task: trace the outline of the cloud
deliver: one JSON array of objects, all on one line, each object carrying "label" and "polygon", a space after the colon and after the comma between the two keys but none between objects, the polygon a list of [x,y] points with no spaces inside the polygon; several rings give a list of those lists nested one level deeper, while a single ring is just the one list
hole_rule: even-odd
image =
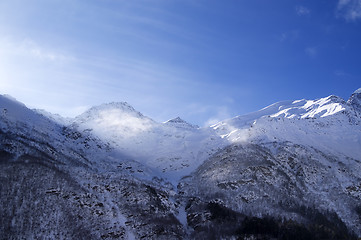
[{"label": "cloud", "polygon": [[340,17],[340,16],[344,18],[348,21],[355,21],[359,19],[361,19],[361,0],[339,0],[337,8],[337,16]]},{"label": "cloud", "polygon": [[299,38],[300,33],[299,30],[290,30],[292,31],[284,32],[281,34],[277,36],[277,39],[282,42],[289,41],[293,41]]},{"label": "cloud", "polygon": [[[71,118],[85,110],[83,106],[90,106],[112,101],[128,101],[140,111],[155,117],[162,119],[168,118],[169,110],[165,111],[164,107],[191,98],[202,86],[197,86],[197,77],[193,77],[193,72],[170,64],[127,56],[107,55],[95,52],[85,54],[74,51],[70,52],[61,47],[50,45],[44,46],[37,41],[29,38],[23,39],[10,36],[0,38],[0,92],[12,95],[33,108],[43,108],[51,112],[60,114]],[[157,113],[163,114],[160,118]]]},{"label": "cloud", "polygon": [[[56,1],[48,4],[34,4],[28,8],[16,8],[9,2],[7,9],[1,8],[1,13],[7,12],[11,19],[0,25],[1,34],[0,41],[0,92],[8,93],[16,97],[21,101],[38,108],[42,108],[66,116],[73,116],[83,110],[83,106],[90,106],[110,101],[127,101],[142,113],[156,118],[155,120],[166,120],[179,114],[200,121],[195,112],[181,111],[183,105],[188,105],[190,101],[197,102],[202,106],[208,105],[209,98],[213,101],[221,94],[218,86],[209,84],[207,79],[216,78],[195,69],[204,63],[190,65],[199,57],[208,57],[214,50],[211,38],[218,35],[211,24],[193,24],[199,16],[179,14],[174,5],[162,0],[138,2],[134,1],[115,1],[110,4],[99,1],[74,1],[66,0],[66,4]],[[215,116],[222,120],[227,117],[219,116],[210,109],[202,113],[202,122],[210,116]],[[190,4],[199,4],[206,8],[200,12],[208,11],[208,5],[188,0]],[[201,55],[203,49],[209,50],[205,55]],[[228,99],[227,104],[232,104],[233,99]],[[225,87],[223,91],[229,88],[233,91],[234,87]],[[6,19],[3,13],[0,18]],[[6,11],[14,8],[14,12]]]},{"label": "cloud", "polygon": [[318,54],[318,52],[317,47],[308,47],[305,49],[305,53],[309,56],[313,58],[315,58]]},{"label": "cloud", "polygon": [[338,69],[334,71],[334,75],[340,78],[345,78],[343,79],[348,78],[355,78],[355,76],[353,76],[353,75],[349,73],[344,71],[345,70],[342,70]]},{"label": "cloud", "polygon": [[38,60],[49,61],[63,61],[72,58],[64,54],[56,51],[57,50],[47,48],[42,46],[31,39],[27,38],[20,40],[15,40],[11,38],[7,37],[8,38],[1,38],[0,43],[2,47],[1,53],[4,54],[18,55],[18,56],[34,58]]},{"label": "cloud", "polygon": [[297,15],[301,16],[305,16],[310,15],[311,11],[307,8],[303,6],[296,6],[295,8]]},{"label": "cloud", "polygon": [[213,108],[215,111],[215,115],[207,120],[204,125],[206,127],[213,125],[217,123],[226,119],[229,119],[231,115],[230,115],[228,107],[224,106],[220,106],[216,107],[213,107]]}]

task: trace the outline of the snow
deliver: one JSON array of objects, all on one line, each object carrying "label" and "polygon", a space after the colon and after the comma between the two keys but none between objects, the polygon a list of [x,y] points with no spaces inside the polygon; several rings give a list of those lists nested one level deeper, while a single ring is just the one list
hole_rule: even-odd
[{"label": "snow", "polygon": [[334,102],[333,96],[331,96],[326,98],[322,98],[318,100],[312,101],[314,100],[300,100],[292,102],[292,104],[287,106],[287,105],[280,106],[279,109],[280,111],[276,113],[271,115],[271,117],[277,117],[282,115],[287,118],[312,118],[320,116],[320,117],[324,117],[332,115],[344,110],[345,109],[340,102]]},{"label": "snow", "polygon": [[178,127],[176,128],[191,129],[195,129],[199,128],[199,126],[191,124],[187,122],[179,117],[176,117],[176,118],[168,120],[169,121],[164,122],[164,124],[171,126]]},{"label": "snow", "polygon": [[186,230],[188,228],[187,223],[187,213],[185,209],[185,206],[183,205],[181,205],[178,210],[178,214],[175,215],[175,216],[178,220],[183,226]]},{"label": "snow", "polygon": [[[126,102],[104,104],[90,109],[73,120],[64,120],[57,116],[40,110],[40,114],[26,108],[26,106],[9,97],[1,96],[1,113],[7,121],[2,121],[0,126],[23,119],[24,123],[35,129],[47,129],[51,132],[62,125],[69,125],[75,131],[79,131],[85,136],[94,136],[109,145],[113,150],[111,160],[114,164],[123,163],[125,158],[132,165],[126,166],[140,176],[150,177],[156,175],[166,179],[176,185],[180,178],[192,172],[214,153],[232,143],[241,142],[289,141],[305,145],[315,146],[328,151],[356,158],[361,156],[361,148],[360,129],[359,125],[349,124],[349,119],[343,113],[352,111],[349,105],[335,95],[315,100],[308,100],[284,101],[273,104],[256,112],[226,120],[206,128],[200,128],[185,121],[179,117],[160,123],[138,112]],[[110,159],[109,153],[105,159]],[[147,167],[141,169],[141,165]]]},{"label": "snow", "polygon": [[[269,106],[257,112],[227,120],[212,126],[217,133],[231,142],[245,142],[288,141],[308,146],[316,147],[325,151],[334,154],[352,157],[358,159],[361,155],[361,129],[359,124],[350,124],[350,119],[345,113],[352,115],[354,111],[340,98],[333,96],[314,100],[283,101]],[[352,121],[358,122],[357,117]]]},{"label": "snow", "polygon": [[361,94],[361,88],[357,89],[355,92],[354,90],[354,94]]},{"label": "snow", "polygon": [[113,103],[94,107],[80,116],[74,119],[73,128],[84,132],[88,132],[95,135],[104,141],[109,143],[115,150],[127,156],[132,159],[145,165],[162,177],[165,177],[176,185],[178,180],[183,176],[188,174],[194,170],[207,158],[213,153],[225,145],[227,141],[222,140],[215,132],[207,128],[201,129],[179,118],[172,119],[164,123],[159,123],[143,115],[128,105],[123,103]]},{"label": "snow", "polygon": [[[311,196],[320,198],[320,207],[327,209],[337,209],[340,216],[348,216],[349,212],[342,205],[345,201],[336,195],[328,194],[334,189],[341,191],[360,181],[361,133],[360,110],[353,106],[357,96],[353,95],[352,101],[346,103],[343,99],[333,96],[312,100],[283,101],[271,105],[256,112],[226,120],[206,128],[200,128],[185,121],[179,117],[160,123],[138,112],[126,102],[105,104],[94,107],[72,120],[65,120],[58,116],[39,110],[34,111],[10,97],[0,96],[0,129],[4,132],[13,132],[20,136],[31,136],[31,139],[23,138],[32,149],[40,149],[46,153],[51,152],[51,146],[55,149],[57,154],[64,154],[55,160],[78,159],[86,162],[95,172],[115,178],[124,174],[126,179],[135,179],[141,183],[159,187],[174,197],[178,184],[182,185],[182,179],[189,179],[204,170],[204,177],[200,180],[232,188],[227,194],[239,191],[248,202],[262,201],[263,193],[257,186],[274,184],[275,189],[292,193],[291,189],[283,189],[276,181],[282,182],[283,176],[278,174],[279,168],[287,174],[289,179],[297,185],[299,180],[288,157],[301,156],[298,160],[301,164],[297,167],[303,171],[305,186],[299,186],[308,194],[305,198]],[[110,192],[105,194],[101,193],[99,198],[107,209],[114,209],[116,216],[111,224],[115,223],[127,230],[128,239],[135,238],[131,228],[124,223],[130,220],[128,215],[123,212],[116,196]],[[187,227],[187,213],[184,207],[186,202],[181,202],[173,213],[183,226]],[[74,176],[83,187],[90,183],[94,183],[94,179],[86,179],[81,176]],[[242,206],[235,199],[230,197],[229,204],[234,207]],[[252,174],[258,179],[263,179],[258,183],[248,183]],[[17,153],[27,153],[27,149],[13,146]],[[360,198],[356,186],[349,194]],[[171,204],[166,198],[160,198],[163,205]],[[273,164],[263,166],[263,162],[273,161]],[[267,148],[268,154],[258,149],[262,147]],[[218,166],[211,171],[207,171],[209,166]],[[243,176],[242,181],[235,181],[238,176]],[[114,189],[119,189],[120,185],[114,184]],[[253,147],[244,147],[253,143]],[[252,166],[259,170],[252,171]],[[270,212],[278,210],[269,208]],[[360,94],[360,89],[354,93]],[[94,190],[93,195],[99,194]],[[273,154],[278,157],[269,157]],[[261,167],[257,166],[257,160]]]},{"label": "snow", "polygon": [[41,109],[33,109],[33,111],[37,112],[37,113],[42,115],[47,118],[57,123],[65,126],[69,125],[72,121],[72,119],[70,118],[65,118],[58,114],[53,114],[45,110]]},{"label": "snow", "polygon": [[45,118],[41,115],[27,108],[24,104],[19,102],[14,98],[13,98],[8,95],[0,95],[0,119],[3,119],[0,123],[0,127],[4,128],[4,129],[12,127],[17,124],[15,123],[23,122],[23,124],[35,129],[39,129],[39,131],[49,130],[53,130],[56,126],[52,121],[47,118]]},{"label": "snow", "polygon": [[315,100],[308,100],[304,99],[293,101],[284,101],[273,104],[256,112],[226,120],[207,128],[200,128],[189,123],[178,117],[169,120],[163,123],[159,123],[138,112],[127,103],[116,103],[104,104],[93,108],[76,118],[72,124],[73,128],[89,134],[93,134],[109,144],[117,152],[121,153],[122,157],[115,156],[114,159],[124,159],[123,155],[135,163],[146,166],[149,170],[147,176],[156,175],[167,180],[175,186],[182,177],[190,174],[208,158],[217,151],[232,143],[287,141],[317,147],[333,154],[341,154],[356,158],[361,155],[360,127],[348,123],[349,119],[342,113],[352,111],[343,99],[335,96],[329,96]]}]

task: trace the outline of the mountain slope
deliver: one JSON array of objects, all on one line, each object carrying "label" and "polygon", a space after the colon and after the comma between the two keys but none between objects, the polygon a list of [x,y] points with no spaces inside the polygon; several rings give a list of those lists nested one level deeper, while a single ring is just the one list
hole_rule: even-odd
[{"label": "mountain slope", "polygon": [[157,176],[165,178],[175,184],[183,176],[194,170],[207,158],[222,147],[226,146],[227,142],[221,138],[211,129],[204,128],[202,129],[190,124],[179,118],[172,119],[164,123],[158,123],[136,111],[126,103],[111,103],[91,108],[90,110],[79,116],[75,119],[71,127],[76,130],[93,134],[109,144],[115,150],[126,155],[131,159],[144,165],[156,172]]},{"label": "mountain slope", "polygon": [[351,95],[351,96],[347,102],[350,105],[356,110],[360,112],[361,108],[361,88],[357,90]]},{"label": "mountain slope", "polygon": [[[165,235],[164,239],[175,239],[176,237],[168,236],[167,231],[179,237],[185,235],[181,225],[174,217],[175,207],[163,192],[155,181],[151,187],[148,182],[136,180],[135,175],[127,169],[131,164],[124,155],[116,154],[105,144],[96,137],[58,124],[31,110],[14,100],[7,97],[0,96],[0,110],[2,114],[0,118],[0,179],[2,183],[0,187],[0,234],[2,239],[32,239],[45,238],[68,239],[136,239],[143,237],[151,239],[157,232],[157,236]],[[140,166],[137,170],[145,169]],[[125,169],[119,165],[124,164]],[[164,222],[169,222],[168,227]]]},{"label": "mountain slope", "polygon": [[1,235],[5,238],[41,238],[45,237],[76,239],[231,239],[264,238],[289,239],[298,237],[302,239],[356,239],[352,232],[361,237],[361,185],[361,89],[353,93],[348,101],[335,96],[311,100],[287,101],[276,103],[257,112],[225,120],[208,128],[199,128],[177,117],[161,124],[138,112],[127,103],[110,103],[94,107],[74,119],[66,120],[39,110],[33,111],[10,97],[0,96],[0,179],[4,184],[0,185]]},{"label": "mountain slope", "polygon": [[[232,144],[205,161],[191,176],[184,178],[180,184],[182,192],[186,195],[196,196],[203,202],[219,201],[223,206],[246,215],[265,216],[277,216],[281,218],[295,219],[306,224],[313,224],[314,217],[311,213],[321,214],[326,218],[338,219],[360,235],[361,224],[360,220],[359,203],[361,199],[359,184],[361,180],[361,137],[360,112],[358,106],[359,90],[353,94],[348,102],[334,96],[323,98],[313,101],[309,100],[287,101],[274,104],[257,112],[227,120],[212,126],[217,133]],[[310,209],[307,214],[304,209]],[[207,224],[205,221],[197,224]]]},{"label": "mountain slope", "polygon": [[346,102],[338,97],[331,96],[313,101],[309,100],[289,101],[277,103],[251,114],[227,120],[212,126],[221,136],[227,139],[231,142],[269,142],[273,141],[280,142],[288,141],[304,145],[315,147],[319,149],[332,152],[334,154],[340,154],[351,157],[358,158],[361,154],[361,143],[360,112],[351,104]]}]

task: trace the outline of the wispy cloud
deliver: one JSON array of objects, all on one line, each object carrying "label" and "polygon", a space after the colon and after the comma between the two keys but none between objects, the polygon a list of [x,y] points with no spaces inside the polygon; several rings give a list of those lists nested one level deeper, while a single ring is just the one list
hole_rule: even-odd
[{"label": "wispy cloud", "polygon": [[346,77],[351,76],[351,75],[342,70],[338,70],[340,69],[336,70],[335,69],[334,74],[338,77]]},{"label": "wispy cloud", "polygon": [[361,0],[339,0],[337,8],[337,16],[342,17],[349,21],[354,21],[360,19],[361,19]]},{"label": "wispy cloud", "polygon": [[309,57],[314,58],[318,55],[318,48],[316,47],[307,47],[305,50],[305,52]]},{"label": "wispy cloud", "polygon": [[80,54],[67,52],[60,47],[56,49],[44,46],[32,39],[17,39],[13,37],[0,38],[0,53],[0,92],[7,93],[16,97],[21,101],[27,103],[30,107],[43,108],[49,111],[70,117],[79,114],[84,110],[84,106],[90,106],[112,101],[127,101],[146,114],[162,119],[170,116],[155,116],[154,112],[160,112],[166,115],[170,112],[162,111],[162,106],[167,102],[189,97],[198,89],[192,73],[182,68],[157,62],[123,56],[105,56],[101,54]]},{"label": "wispy cloud", "polygon": [[214,115],[205,122],[204,126],[210,126],[215,124],[223,120],[227,119],[231,117],[229,110],[227,106],[220,106],[216,107],[212,106],[213,110],[215,110]]},{"label": "wispy cloud", "polygon": [[8,37],[6,38],[1,38],[0,43],[2,47],[1,54],[8,54],[11,52],[12,55],[15,55],[34,58],[39,60],[50,61],[63,61],[72,57],[68,55],[68,56],[55,50],[40,46],[39,44],[28,38],[19,40],[12,39]]},{"label": "wispy cloud", "polygon": [[311,12],[310,9],[307,8],[303,6],[299,5],[295,7],[295,8],[297,15],[301,16],[305,16],[310,15]]},{"label": "wispy cloud", "polygon": [[[167,48],[171,50],[175,49],[179,49],[183,51],[197,51],[197,47],[204,47],[207,43],[207,37],[204,33],[208,34],[211,29],[207,26],[197,26],[197,31],[188,27],[192,20],[167,8],[168,2],[155,0],[157,1],[145,1],[141,3],[133,1],[121,1],[116,3],[122,7],[122,12],[118,8],[112,9],[101,9],[105,15],[107,15],[110,21],[104,21],[101,23],[95,23],[100,26],[100,27],[109,31],[140,42],[145,43],[159,47]],[[193,5],[193,1],[183,1],[184,4],[189,5]],[[87,3],[86,7],[92,4]],[[93,11],[100,11],[94,8]],[[114,22],[118,23],[115,26]],[[195,48],[191,46],[198,46]]]},{"label": "wispy cloud", "polygon": [[289,41],[293,41],[299,38],[300,34],[299,30],[292,30],[290,31],[284,32],[281,34],[277,36],[277,39],[282,42]]}]

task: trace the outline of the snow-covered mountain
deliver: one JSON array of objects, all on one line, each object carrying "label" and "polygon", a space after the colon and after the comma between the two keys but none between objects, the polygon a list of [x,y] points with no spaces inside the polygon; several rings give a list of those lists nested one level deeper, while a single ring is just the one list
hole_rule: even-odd
[{"label": "snow-covered mountain", "polygon": [[104,104],[90,109],[74,119],[65,119],[40,110],[30,110],[23,104],[8,96],[0,96],[0,178],[2,182],[0,200],[0,234],[6,238],[19,238],[130,239],[251,239],[288,239],[297,237],[301,239],[351,239],[361,236],[361,88],[346,101],[336,96],[331,96],[314,100],[302,100],[278,102],[256,112],[226,120],[209,127],[203,128],[190,124],[178,117],[163,123],[159,123],[140,113],[125,102]]},{"label": "snow-covered mountain", "polygon": [[351,96],[347,102],[350,105],[355,109],[359,111],[360,111],[361,107],[361,88],[357,90],[351,95]]},{"label": "snow-covered mountain", "polygon": [[175,183],[183,176],[188,174],[201,164],[206,159],[214,153],[226,145],[227,142],[220,137],[211,129],[199,127],[188,123],[178,117],[163,123],[159,123],[143,115],[126,103],[111,103],[94,107],[89,110],[75,119],[71,126],[72,128],[81,132],[91,133],[109,144],[115,150],[122,154],[126,154],[130,159],[141,163],[157,172],[157,175]]},{"label": "snow-covered mountain", "polygon": [[360,93],[358,89],[350,98],[347,102],[340,98],[335,96],[331,96],[315,100],[303,100],[279,102],[271,105],[257,112],[227,120],[212,126],[216,130],[219,135],[233,143],[236,142],[273,142],[271,141],[283,142],[287,141],[313,147],[320,149],[329,151],[335,154],[339,153],[350,157],[359,158],[361,155],[361,130],[360,126],[361,122],[359,106]]},{"label": "snow-covered mountain", "polygon": [[171,119],[165,122],[165,124],[179,128],[186,129],[196,129],[200,127],[198,125],[194,125],[187,122],[179,117],[177,117],[172,119]]}]

